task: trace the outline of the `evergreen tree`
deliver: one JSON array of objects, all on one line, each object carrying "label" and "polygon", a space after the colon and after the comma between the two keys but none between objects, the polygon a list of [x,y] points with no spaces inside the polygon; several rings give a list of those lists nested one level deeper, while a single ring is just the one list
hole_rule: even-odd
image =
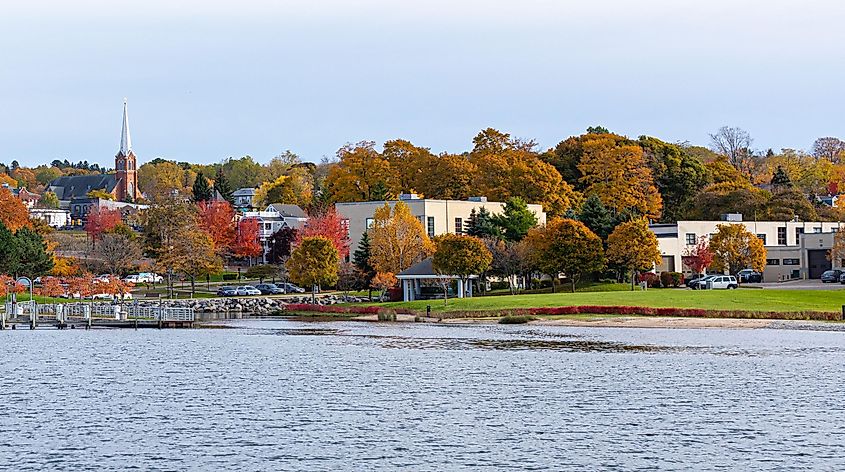
[{"label": "evergreen tree", "polygon": [[371,201],[378,201],[387,200],[388,194],[388,189],[383,181],[380,181],[375,184],[371,190]]},{"label": "evergreen tree", "polygon": [[530,229],[536,226],[538,222],[537,216],[532,211],[528,209],[527,203],[520,197],[512,197],[507,200],[502,214],[496,214],[491,217],[493,223],[501,229],[503,239],[507,241],[519,241],[523,239]]},{"label": "evergreen tree", "polygon": [[14,276],[17,272],[19,256],[15,237],[7,227],[0,220],[0,273]]},{"label": "evergreen tree", "polygon": [[205,201],[209,201],[213,199],[213,192],[208,181],[205,177],[202,172],[199,172],[196,177],[194,184],[192,188],[193,198],[195,202]]},{"label": "evergreen tree", "polygon": [[577,219],[583,223],[604,241],[606,241],[608,237],[619,222],[611,210],[607,209],[596,194],[591,194],[586,200],[582,206],[580,213],[577,215]]},{"label": "evergreen tree", "polygon": [[53,258],[47,251],[47,247],[45,242],[41,235],[28,228],[24,227],[17,231],[14,238],[16,247],[17,257],[16,271],[15,276],[24,275],[33,279],[49,272],[53,267]]},{"label": "evergreen tree", "polygon": [[471,236],[482,238],[487,237],[497,238],[498,239],[502,237],[501,230],[493,220],[493,215],[486,208],[482,207],[477,211],[473,208],[466,223],[465,233]]},{"label": "evergreen tree", "polygon": [[365,231],[359,244],[353,254],[353,264],[360,272],[367,289],[368,288],[370,299],[372,295],[372,282],[377,273],[369,261],[370,257],[370,243],[368,233],[369,232]]},{"label": "evergreen tree", "polygon": [[230,183],[226,178],[223,172],[222,167],[218,167],[215,179],[214,189],[220,194],[222,198],[234,206],[233,190]]},{"label": "evergreen tree", "polygon": [[792,188],[793,185],[788,175],[781,166],[778,166],[771,180],[771,185],[775,190],[788,189]]}]

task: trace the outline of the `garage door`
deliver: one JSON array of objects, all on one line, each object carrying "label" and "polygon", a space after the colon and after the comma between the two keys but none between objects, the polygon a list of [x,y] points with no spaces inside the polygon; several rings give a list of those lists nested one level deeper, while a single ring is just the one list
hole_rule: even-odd
[{"label": "garage door", "polygon": [[812,279],[818,279],[824,271],[831,269],[831,263],[827,258],[827,250],[808,250],[808,277]]}]

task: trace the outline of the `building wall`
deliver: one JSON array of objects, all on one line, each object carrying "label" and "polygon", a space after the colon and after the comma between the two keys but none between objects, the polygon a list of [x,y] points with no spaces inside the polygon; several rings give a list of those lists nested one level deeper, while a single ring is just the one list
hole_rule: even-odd
[{"label": "building wall", "polygon": [[[456,200],[408,199],[402,202],[408,205],[413,215],[419,218],[428,232],[429,226],[429,218],[433,218],[433,236],[448,233],[456,233],[456,218],[460,218],[463,231],[465,231],[467,221],[473,209],[485,208],[492,213],[502,213],[505,204],[501,202],[487,202]],[[372,219],[375,211],[386,203],[393,209],[397,201],[375,201],[369,202],[336,203],[335,207],[338,213],[349,222],[349,234],[352,253],[357,248],[363,234],[367,228],[368,220]],[[536,214],[541,225],[546,223],[546,215],[539,204],[529,204],[528,208]]]},{"label": "building wall", "polygon": [[764,281],[775,281],[796,278],[796,269],[798,278],[806,278],[810,276],[808,254],[808,250],[829,250],[832,246],[834,233],[843,225],[838,222],[794,222],[760,221],[756,222],[708,221],[680,221],[676,224],[661,224],[651,225],[651,229],[657,236],[664,263],[657,269],[681,272],[691,276],[691,271],[682,264],[682,257],[685,251],[693,246],[701,236],[710,236],[715,233],[719,224],[742,224],[748,230],[764,240],[769,262],[764,272]]}]

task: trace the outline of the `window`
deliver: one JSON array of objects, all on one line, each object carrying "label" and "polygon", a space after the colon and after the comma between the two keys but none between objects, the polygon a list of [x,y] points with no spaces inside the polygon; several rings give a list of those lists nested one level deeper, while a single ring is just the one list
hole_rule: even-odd
[{"label": "window", "polygon": [[694,233],[686,233],[686,244],[689,245],[695,245],[696,243],[696,234]]},{"label": "window", "polygon": [[267,232],[268,231],[272,230],[272,224],[270,223],[264,223],[264,228]]},{"label": "window", "polygon": [[766,234],[756,234],[757,238],[761,240],[764,245],[766,245]]},{"label": "window", "polygon": [[366,218],[365,223],[366,229],[371,229],[374,223],[374,219],[372,218]]},{"label": "window", "polygon": [[778,227],[777,230],[777,244],[780,245],[787,245],[787,228],[785,227]]},{"label": "window", "polygon": [[463,231],[462,218],[455,217],[455,234],[459,234],[457,235],[463,234]]},{"label": "window", "polygon": [[789,265],[793,266],[796,265],[800,265],[800,263],[799,259],[786,259],[786,258],[782,261],[784,266]]},{"label": "window", "polygon": [[427,228],[428,236],[430,237],[434,237],[435,233],[435,228],[434,217],[430,216],[428,217],[427,218]]},{"label": "window", "polygon": [[819,234],[817,233],[822,233],[822,227],[814,227],[813,229],[813,233]]},{"label": "window", "polygon": [[780,264],[780,263],[779,259],[767,259],[766,262],[768,266],[776,266]]},{"label": "window", "polygon": [[795,245],[800,245],[800,239],[802,234],[804,234],[804,229],[802,228],[795,228],[795,237],[796,237],[795,241]]}]

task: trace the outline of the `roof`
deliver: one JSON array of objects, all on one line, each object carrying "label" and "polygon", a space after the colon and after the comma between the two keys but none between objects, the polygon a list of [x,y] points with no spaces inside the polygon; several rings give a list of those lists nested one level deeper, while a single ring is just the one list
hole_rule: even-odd
[{"label": "roof", "polygon": [[[457,279],[459,276],[451,275],[438,274],[433,268],[433,258],[427,258],[403,271],[395,276],[399,279],[419,279],[440,278]],[[470,276],[470,278],[477,278],[477,276]]]},{"label": "roof", "polygon": [[302,218],[306,218],[307,216],[303,210],[299,206],[291,204],[274,203],[269,205],[267,210],[270,211],[274,211],[278,212],[281,216],[286,217]]},{"label": "roof", "polygon": [[251,187],[246,187],[248,188],[240,188],[235,191],[231,194],[235,197],[242,196],[254,196],[256,192],[256,189]]},{"label": "roof", "polygon": [[102,190],[109,193],[113,192],[117,184],[117,180],[115,174],[95,174],[93,175],[65,176],[55,179],[49,183],[47,190],[55,193],[60,200],[70,200],[74,198],[85,198],[90,190]]},{"label": "roof", "polygon": [[123,120],[119,152],[120,155],[127,156],[132,152],[131,145],[131,141],[129,129],[127,103],[124,99]]}]

